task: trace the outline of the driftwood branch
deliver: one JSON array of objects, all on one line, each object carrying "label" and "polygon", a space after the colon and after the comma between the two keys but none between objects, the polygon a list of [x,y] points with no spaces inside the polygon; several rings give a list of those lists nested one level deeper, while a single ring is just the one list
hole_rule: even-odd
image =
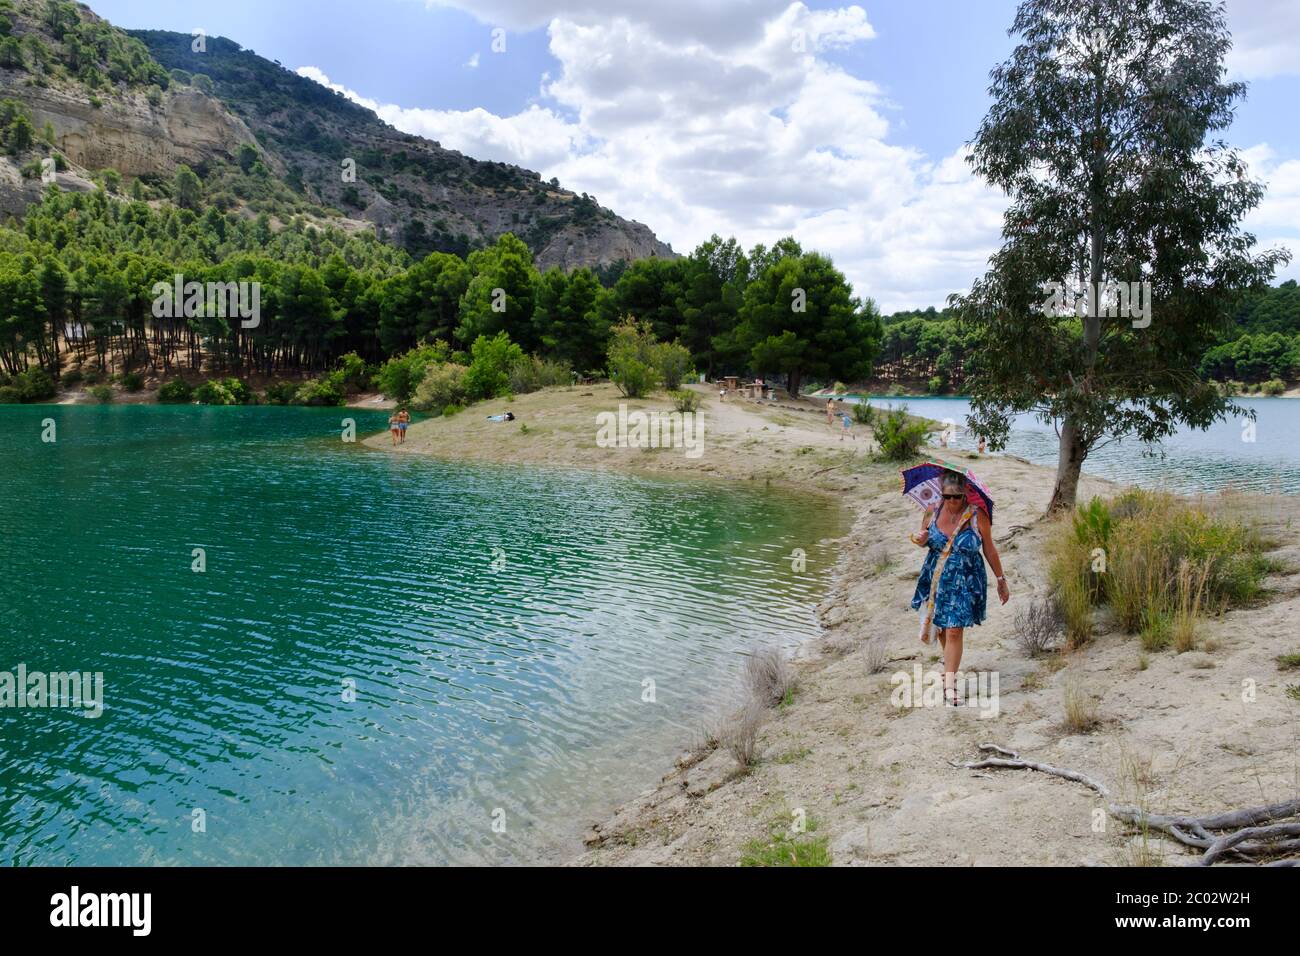
[{"label": "driftwood branch", "polygon": [[[1273,823],[1300,816],[1300,799],[1204,816],[1171,815],[1150,813],[1140,808],[1112,803],[1111,793],[1104,783],[1078,771],[1020,758],[1018,752],[993,744],[979,744],[980,752],[1000,755],[967,762],[949,761],[953,767],[975,771],[989,769],[1027,769],[1079,783],[1093,790],[1106,802],[1107,812],[1116,819],[1129,825],[1163,832],[1183,845],[1204,851],[1195,865],[1210,866],[1227,854],[1252,863],[1257,857],[1300,852],[1300,822]],[[1300,864],[1300,860],[1277,860],[1268,865],[1289,866]],[[1232,831],[1216,835],[1211,831]]]}]

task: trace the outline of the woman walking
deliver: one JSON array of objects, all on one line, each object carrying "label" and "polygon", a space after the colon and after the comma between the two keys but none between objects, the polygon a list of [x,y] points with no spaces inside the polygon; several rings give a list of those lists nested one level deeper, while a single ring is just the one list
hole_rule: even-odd
[{"label": "woman walking", "polygon": [[975,503],[978,497],[969,495],[965,478],[957,472],[944,472],[940,479],[941,501],[936,509],[925,512],[920,534],[911,536],[912,542],[928,550],[911,604],[922,613],[921,640],[928,645],[932,631],[936,633],[943,653],[944,702],[956,705],[961,703],[957,695],[956,676],[962,658],[964,628],[982,623],[986,616],[987,592],[986,560],[996,576],[998,595],[1002,604],[1008,603],[1010,593],[991,531],[991,523],[987,510]]}]

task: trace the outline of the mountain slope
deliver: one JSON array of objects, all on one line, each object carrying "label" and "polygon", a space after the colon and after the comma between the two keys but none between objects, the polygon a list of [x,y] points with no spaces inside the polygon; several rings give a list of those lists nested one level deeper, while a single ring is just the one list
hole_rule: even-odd
[{"label": "mountain slope", "polygon": [[[248,123],[264,148],[284,162],[294,183],[317,201],[373,223],[391,239],[400,239],[414,251],[435,250],[461,252],[510,231],[526,241],[541,267],[604,264],[673,253],[643,225],[623,220],[588,198],[542,181],[537,173],[501,163],[478,161],[387,125],[375,113],[224,38],[208,39],[205,52],[195,52],[189,35],[155,31],[135,31],[156,59],[167,68],[211,76],[217,94]],[[344,181],[343,163],[350,158],[355,164],[355,182]]]},{"label": "mountain slope", "polygon": [[[39,180],[19,178],[20,163],[56,149],[82,172],[111,169],[168,193],[166,183],[180,163],[193,167],[222,204],[285,219],[302,212],[339,221],[351,231],[373,228],[381,238],[420,256],[432,251],[464,253],[512,231],[529,245],[540,268],[598,266],[675,253],[644,225],[622,219],[590,198],[542,181],[537,173],[501,163],[478,161],[388,126],[372,112],[221,37],[206,38],[203,50],[194,51],[190,34],[117,30],[85,7],[60,0],[0,0],[0,99],[15,99],[30,115],[35,130],[50,137],[30,155],[0,161],[0,211],[16,214],[39,193]],[[264,183],[254,190],[232,185],[234,169],[258,159]],[[85,176],[60,178],[65,187],[85,186]],[[344,160],[354,163],[355,180],[343,176]]]}]

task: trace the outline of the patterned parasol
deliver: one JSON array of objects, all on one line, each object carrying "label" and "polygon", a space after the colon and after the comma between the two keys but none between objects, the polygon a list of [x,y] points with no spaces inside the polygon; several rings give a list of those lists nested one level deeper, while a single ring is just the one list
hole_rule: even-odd
[{"label": "patterned parasol", "polygon": [[992,522],[994,502],[986,487],[970,470],[938,458],[901,470],[903,494],[913,500],[924,510],[936,509],[942,502],[941,493],[941,477],[946,471],[964,476],[966,482],[968,502],[984,510]]}]

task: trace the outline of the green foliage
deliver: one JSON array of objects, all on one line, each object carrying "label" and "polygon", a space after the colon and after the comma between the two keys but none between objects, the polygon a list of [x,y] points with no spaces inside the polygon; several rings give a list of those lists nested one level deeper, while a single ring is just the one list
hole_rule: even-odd
[{"label": "green foliage", "polygon": [[57,387],[55,381],[45,369],[38,366],[34,366],[19,373],[13,377],[13,386],[17,389],[22,402],[31,403],[46,401],[55,397],[57,393]]},{"label": "green foliage", "polygon": [[[1056,549],[1051,576],[1055,584],[1072,576],[1084,582],[1093,603],[1108,603],[1119,625],[1131,633],[1140,633],[1145,649],[1158,650],[1172,641],[1179,614],[1204,603],[1211,611],[1247,604],[1259,596],[1263,581],[1273,566],[1263,553],[1265,545],[1255,532],[1238,520],[1210,513],[1170,494],[1131,490],[1107,503],[1095,498],[1075,513],[1067,541]],[[1189,581],[1196,580],[1197,600],[1188,602]],[[1094,570],[1100,554],[1104,570]]]},{"label": "green foliage", "polygon": [[900,462],[915,459],[930,430],[924,421],[914,419],[907,414],[907,406],[904,405],[896,409],[892,408],[876,416],[875,433],[879,455],[886,460]]},{"label": "green foliage", "polygon": [[824,255],[804,252],[792,239],[784,239],[770,252],[760,247],[750,259],[757,276],[746,288],[739,315],[738,340],[748,345],[754,365],[759,371],[783,373],[790,393],[798,396],[805,375],[824,381],[837,378],[856,380],[868,375],[881,341],[881,321],[873,301],[853,298],[848,282]]},{"label": "green foliage", "polygon": [[767,839],[755,839],[745,845],[740,861],[741,867],[826,867],[832,865],[832,857],[829,849],[827,836],[817,834],[818,822],[810,816],[805,821],[804,833],[792,831],[789,819],[778,818],[770,824]]},{"label": "green foliage", "polygon": [[663,387],[670,390],[679,390],[683,382],[692,369],[692,359],[689,350],[678,343],[659,342],[655,344],[652,350],[652,363]]},{"label": "green foliage", "polygon": [[648,325],[629,320],[618,326],[612,332],[607,358],[609,376],[625,397],[633,398],[643,397],[653,390],[659,382],[659,374],[655,364],[657,342],[653,332]]},{"label": "green foliage", "polygon": [[[1261,201],[1263,187],[1247,177],[1246,163],[1218,137],[1230,124],[1246,87],[1227,78],[1223,62],[1232,43],[1223,6],[1195,0],[1169,0],[1156,6],[1113,0],[1076,4],[1060,0],[1025,0],[1014,19],[1015,50],[992,74],[992,104],[971,146],[973,170],[1010,197],[1003,224],[1004,245],[969,294],[952,298],[962,322],[975,333],[969,425],[996,450],[1004,447],[1013,415],[1027,411],[1060,425],[1060,465],[1051,510],[1073,507],[1080,469],[1090,451],[1109,436],[1157,442],[1184,425],[1202,429],[1240,410],[1195,374],[1241,290],[1259,287],[1289,256],[1278,248],[1255,255],[1240,222]],[[1148,283],[1149,323],[1079,314],[1071,303],[1051,304],[1044,289],[1076,278],[1094,289],[1108,281]],[[1143,50],[1138,57],[1112,55],[1119,49]],[[1097,35],[1102,42],[1080,43],[1079,38]]]},{"label": "green foliage", "polygon": [[464,381],[467,370],[465,366],[453,363],[431,366],[416,390],[412,403],[413,407],[419,411],[440,414],[450,406],[458,407],[464,404],[468,399]]},{"label": "green foliage", "polygon": [[340,406],[346,403],[346,394],[344,376],[340,370],[307,381],[298,388],[294,398],[294,404],[309,406]]},{"label": "green foliage", "polygon": [[279,405],[290,405],[294,403],[299,389],[299,383],[288,381],[280,381],[269,384],[266,389],[265,396],[268,404]]},{"label": "green foliage", "polygon": [[510,391],[510,370],[524,361],[524,353],[519,345],[512,343],[507,333],[501,332],[490,338],[482,334],[474,342],[471,348],[472,360],[464,376],[463,382],[466,395],[471,402],[499,397]]},{"label": "green foliage", "polygon": [[199,209],[202,197],[202,184],[198,177],[190,167],[181,163],[176,170],[173,183],[174,193],[174,199],[177,205],[183,209],[194,211]]},{"label": "green foliage", "polygon": [[602,364],[609,333],[604,304],[610,295],[601,286],[594,273],[588,269],[578,269],[570,274],[554,267],[538,278],[532,320],[534,338],[542,349],[574,367],[589,368]]},{"label": "green foliage", "polygon": [[22,396],[20,391],[15,387],[11,385],[0,385],[0,405],[7,404],[17,404],[22,402]]},{"label": "green foliage", "polygon": [[90,395],[100,404],[111,404],[114,400],[114,392],[111,386],[104,384],[93,386],[89,391]]},{"label": "green foliage", "polygon": [[11,155],[17,156],[29,150],[35,141],[35,131],[30,112],[18,101],[10,99],[0,100],[0,145]]},{"label": "green foliage", "polygon": [[214,405],[234,405],[253,404],[255,397],[246,384],[236,378],[214,379],[203,382],[193,393],[193,399],[197,404]]},{"label": "green foliage", "polygon": [[144,387],[145,382],[143,376],[138,373],[132,372],[123,375],[121,383],[124,390],[131,393],[139,393]]},{"label": "green foliage", "polygon": [[864,401],[851,404],[853,418],[856,424],[867,426],[873,426],[875,419],[875,410],[871,405]]},{"label": "green foliage", "polygon": [[347,394],[355,394],[363,391],[370,386],[371,378],[371,371],[366,362],[354,351],[343,355],[338,362],[337,369],[340,375],[340,383]]},{"label": "green foliage", "polygon": [[539,356],[528,356],[511,366],[509,373],[509,391],[513,394],[525,394],[549,387],[570,386],[573,382],[573,374],[571,366],[566,361],[543,358]]},{"label": "green foliage", "polygon": [[194,388],[182,379],[177,378],[167,382],[160,387],[157,394],[157,401],[162,404],[190,404],[194,398]]},{"label": "green foliage", "polygon": [[402,404],[408,404],[429,367],[446,362],[448,357],[445,345],[429,345],[413,349],[384,363],[374,377],[374,384],[385,396]]},{"label": "green foliage", "polygon": [[529,248],[511,233],[505,233],[493,245],[470,254],[466,263],[473,276],[464,292],[459,309],[460,322],[455,337],[462,343],[470,343],[484,336],[494,336],[504,331],[512,341],[531,351],[538,345],[532,325],[535,288],[539,278]]},{"label": "green foliage", "polygon": [[676,411],[684,413],[692,413],[698,411],[700,406],[700,397],[698,393],[688,390],[679,390],[668,393]]}]

